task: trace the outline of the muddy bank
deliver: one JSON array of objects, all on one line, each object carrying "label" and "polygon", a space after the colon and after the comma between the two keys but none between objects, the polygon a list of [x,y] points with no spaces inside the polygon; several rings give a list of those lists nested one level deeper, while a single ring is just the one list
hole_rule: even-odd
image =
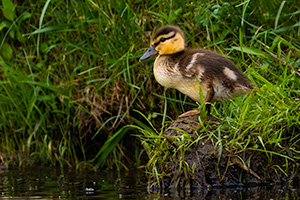
[{"label": "muddy bank", "polygon": [[[245,148],[232,146],[228,146],[225,142],[234,138],[228,138],[228,134],[217,130],[219,125],[226,123],[212,116],[208,116],[206,122],[206,130],[202,131],[201,136],[195,131],[203,129],[202,125],[199,123],[198,116],[179,118],[171,124],[163,133],[163,137],[165,137],[169,144],[169,151],[173,151],[180,148],[177,140],[173,140],[184,133],[188,133],[192,140],[198,140],[194,143],[183,153],[175,153],[169,160],[165,160],[163,165],[158,165],[158,172],[160,178],[151,176],[149,185],[154,189],[179,188],[189,189],[195,187],[213,187],[211,188],[262,186],[273,184],[284,184],[288,182],[294,184],[299,185],[300,182],[299,169],[286,167],[289,161],[290,166],[297,166],[293,161],[292,156],[288,159],[289,154],[284,157],[256,150],[252,148]],[[258,149],[264,149],[260,146],[257,146]],[[254,143],[247,146],[255,146]],[[271,150],[276,152],[276,148]]]}]

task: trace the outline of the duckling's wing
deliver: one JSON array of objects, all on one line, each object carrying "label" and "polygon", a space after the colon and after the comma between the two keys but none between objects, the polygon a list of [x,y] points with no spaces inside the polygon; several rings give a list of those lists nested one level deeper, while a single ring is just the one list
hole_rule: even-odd
[{"label": "duckling's wing", "polygon": [[231,89],[236,88],[241,88],[241,90],[245,90],[249,89],[251,91],[255,86],[250,82],[247,79],[242,72],[238,69],[236,67],[232,62],[223,56],[214,52],[201,49],[190,49],[180,56],[181,58],[179,62],[181,67],[180,66],[182,76],[189,78],[196,76],[198,77],[199,81],[208,82],[218,82],[223,85]]}]

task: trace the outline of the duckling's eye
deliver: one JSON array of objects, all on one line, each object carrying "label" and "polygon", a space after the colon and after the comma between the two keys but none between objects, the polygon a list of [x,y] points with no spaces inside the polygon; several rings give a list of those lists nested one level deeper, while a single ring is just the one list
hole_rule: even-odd
[{"label": "duckling's eye", "polygon": [[166,38],[162,38],[164,37],[160,38],[160,42],[162,42],[166,41]]}]

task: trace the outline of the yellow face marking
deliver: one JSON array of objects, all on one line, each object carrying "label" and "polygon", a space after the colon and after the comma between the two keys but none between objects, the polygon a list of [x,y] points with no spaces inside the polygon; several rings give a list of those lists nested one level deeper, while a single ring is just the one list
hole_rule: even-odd
[{"label": "yellow face marking", "polygon": [[168,38],[174,35],[176,33],[174,32],[170,32],[170,33],[162,35],[161,35],[158,37],[154,39],[156,40],[152,41],[152,44],[150,45],[154,45],[154,44],[159,42],[161,38]]},{"label": "yellow face marking", "polygon": [[[185,45],[183,36],[181,34],[173,32],[170,32],[170,33],[163,35],[162,35],[157,38],[156,37],[152,43],[152,45],[156,44],[158,45],[154,48],[159,52],[160,55],[169,54],[174,54],[184,50]],[[163,42],[159,42],[161,38],[169,38],[167,37],[172,37]],[[175,34],[176,34],[173,38],[172,36]]]}]

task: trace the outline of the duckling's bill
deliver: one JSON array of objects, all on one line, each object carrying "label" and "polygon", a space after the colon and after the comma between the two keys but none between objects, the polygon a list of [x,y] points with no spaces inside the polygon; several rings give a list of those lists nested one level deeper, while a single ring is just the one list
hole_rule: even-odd
[{"label": "duckling's bill", "polygon": [[155,45],[152,45],[143,55],[139,60],[140,61],[146,60],[147,59],[157,54],[158,54],[158,52],[155,48]]}]

